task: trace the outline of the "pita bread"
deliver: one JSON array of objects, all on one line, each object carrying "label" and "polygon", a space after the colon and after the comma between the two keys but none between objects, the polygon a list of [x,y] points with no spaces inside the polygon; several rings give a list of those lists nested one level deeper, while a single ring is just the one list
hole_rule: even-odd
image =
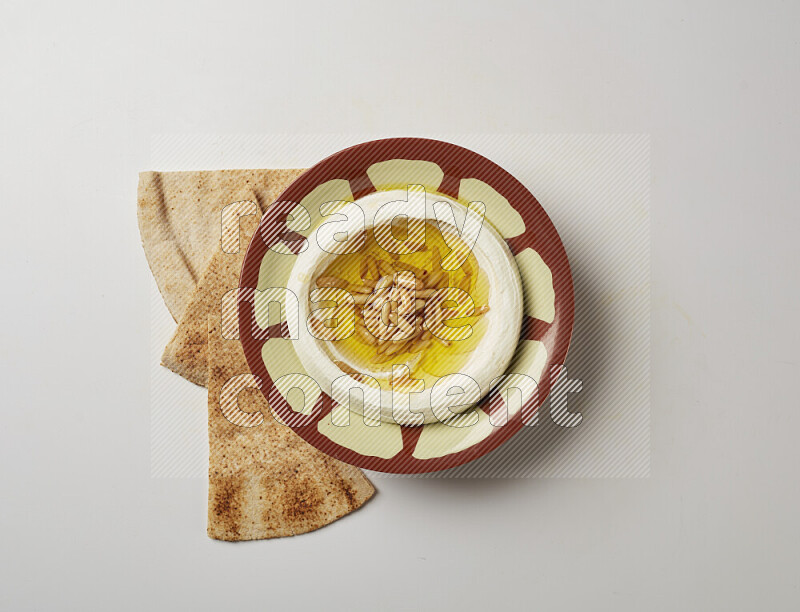
[{"label": "pita bread", "polygon": [[223,415],[220,399],[223,386],[233,377],[249,372],[240,341],[228,341],[221,336],[220,311],[214,310],[208,317],[209,395],[209,479],[208,534],[211,538],[230,541],[252,540],[295,535],[318,529],[359,508],[374,494],[374,488],[360,470],[325,455],[308,444],[289,428],[274,419],[261,392],[256,389],[243,390],[238,396],[238,410],[254,414],[261,412],[264,420],[259,425],[248,427],[234,425]]},{"label": "pita bread", "polygon": [[192,296],[173,336],[167,345],[161,359],[162,365],[197,385],[207,386],[208,366],[207,353],[208,331],[208,314],[215,309],[219,310],[223,295],[237,286],[243,263],[247,245],[257,228],[260,217],[249,216],[240,218],[240,245],[239,252],[235,254],[226,253],[219,245]]},{"label": "pita bread", "polygon": [[203,272],[220,242],[220,211],[228,204],[243,200],[255,200],[262,210],[277,198],[303,171],[294,169],[278,170],[231,170],[188,172],[140,172],[138,191],[138,221],[144,251],[158,287],[173,318],[179,321]]}]

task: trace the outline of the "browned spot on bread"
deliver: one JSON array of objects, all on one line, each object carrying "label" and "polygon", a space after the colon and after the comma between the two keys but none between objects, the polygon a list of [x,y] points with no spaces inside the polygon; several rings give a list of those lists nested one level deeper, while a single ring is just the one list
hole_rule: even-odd
[{"label": "browned spot on bread", "polygon": [[[243,514],[243,489],[241,479],[236,477],[212,477],[215,482],[215,486],[209,488],[213,497],[210,501],[211,510],[209,518],[209,536],[224,539],[236,539],[239,535],[239,527]],[[228,537],[219,537],[223,533]]]},{"label": "browned spot on bread", "polygon": [[314,514],[322,503],[324,499],[318,487],[314,486],[312,479],[298,474],[293,477],[288,479],[285,484],[284,503],[284,514],[288,520],[303,520]]},{"label": "browned spot on bread", "polygon": [[342,482],[342,491],[347,500],[350,510],[357,508],[356,500],[356,496],[353,490],[346,482]]}]

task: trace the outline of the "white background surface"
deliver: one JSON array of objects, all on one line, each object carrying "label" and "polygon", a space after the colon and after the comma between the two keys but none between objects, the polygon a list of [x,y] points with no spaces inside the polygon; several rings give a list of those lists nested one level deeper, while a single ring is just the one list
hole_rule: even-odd
[{"label": "white background surface", "polygon": [[[798,326],[798,72],[800,64],[797,5],[789,2],[570,2],[498,4],[364,3],[150,3],[109,4],[4,2],[0,10],[0,112],[3,296],[0,335],[4,421],[0,430],[0,606],[4,609],[463,609],[796,609],[798,605],[798,403],[796,397]],[[313,535],[233,546],[205,538],[205,487],[201,481],[150,479],[148,393],[149,279],[135,224],[136,173],[147,168],[150,134],[176,131],[219,133],[372,132],[403,134],[442,132],[650,132],[652,149],[652,477],[642,480],[381,480],[381,492],[363,511]]]}]

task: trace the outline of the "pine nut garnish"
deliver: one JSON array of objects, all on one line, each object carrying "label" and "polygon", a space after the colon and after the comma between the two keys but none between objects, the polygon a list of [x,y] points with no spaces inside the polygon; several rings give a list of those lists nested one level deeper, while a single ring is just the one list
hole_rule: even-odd
[{"label": "pine nut garnish", "polygon": [[[355,315],[353,339],[344,338],[334,352],[341,351],[333,361],[345,373],[361,381],[377,372],[386,373],[392,364],[406,364],[413,373],[417,367],[424,367],[427,374],[434,363],[440,369],[443,358],[449,366],[451,357],[461,355],[464,351],[442,353],[441,349],[453,346],[457,337],[450,338],[447,331],[442,339],[430,331],[447,330],[447,320],[463,319],[451,327],[467,325],[468,318],[462,303],[443,291],[451,286],[466,292],[479,286],[475,259],[468,257],[459,269],[450,271],[442,269],[443,253],[448,261],[453,260],[452,247],[434,239],[433,244],[419,244],[419,251],[410,249],[407,255],[387,252],[381,249],[369,230],[366,235],[367,252],[362,257],[343,254],[348,258],[338,265],[334,263],[315,280],[316,287],[343,289],[351,295],[355,304]],[[315,319],[311,323],[318,338],[325,341],[336,341],[336,327],[330,328]],[[489,311],[489,304],[476,305],[471,316],[478,317]],[[358,362],[364,364],[364,372],[359,372]],[[432,225],[426,231],[440,232]],[[342,361],[342,355],[350,355],[347,361]],[[449,308],[456,303],[461,308]],[[468,351],[470,345],[460,345]],[[336,320],[342,319],[337,310]],[[433,361],[425,359],[431,354]]]}]

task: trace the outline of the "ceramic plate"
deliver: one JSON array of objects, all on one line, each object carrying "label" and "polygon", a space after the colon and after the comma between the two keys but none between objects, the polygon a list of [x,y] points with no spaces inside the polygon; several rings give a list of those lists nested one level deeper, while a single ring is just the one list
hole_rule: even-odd
[{"label": "ceramic plate", "polygon": [[[297,352],[297,343],[289,338],[285,308],[280,324],[270,321],[268,308],[259,306],[259,299],[240,299],[239,318],[241,337],[248,363],[275,416],[286,423],[307,442],[331,456],[358,467],[390,473],[422,473],[451,468],[477,459],[509,440],[535,415],[551,389],[550,368],[564,363],[573,328],[574,302],[572,279],[566,253],[554,225],[533,195],[518,181],[498,165],[470,150],[446,142],[414,138],[395,138],[361,143],[332,155],[306,171],[269,208],[247,250],[240,282],[240,296],[263,294],[285,287],[304,240],[310,237],[322,218],[320,206],[331,201],[352,202],[373,193],[422,184],[428,194],[441,194],[467,206],[471,201],[485,204],[485,220],[502,236],[516,261],[522,282],[524,302],[521,332],[514,357],[507,369],[507,386],[520,388],[520,396],[512,402],[509,394],[490,392],[469,411],[468,427],[439,422],[418,426],[403,426],[382,421],[372,422],[353,412],[347,426],[339,426],[342,408],[320,386],[310,383]],[[299,203],[309,212],[306,219],[297,214]],[[533,379],[539,388],[524,384]]]}]

